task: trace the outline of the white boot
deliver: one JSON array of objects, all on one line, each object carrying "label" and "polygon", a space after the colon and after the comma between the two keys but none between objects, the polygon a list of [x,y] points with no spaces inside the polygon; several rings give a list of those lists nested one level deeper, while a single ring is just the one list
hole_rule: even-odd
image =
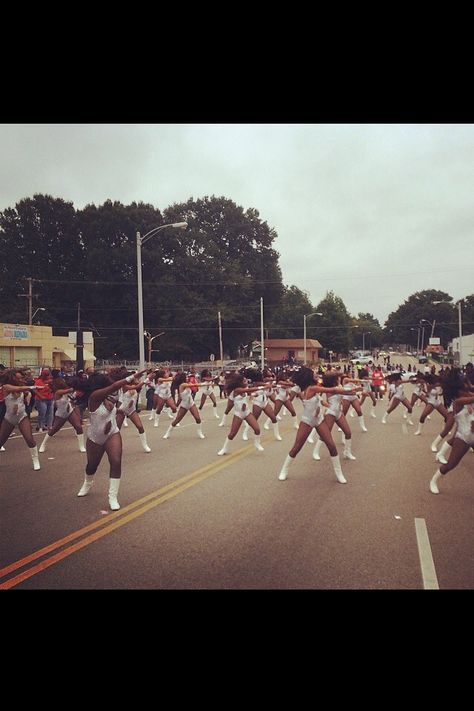
[{"label": "white boot", "polygon": [[406,410],[403,414],[403,419],[407,419],[408,415],[407,416],[407,412]]},{"label": "white boot", "polygon": [[271,421],[269,417],[267,417],[267,419],[264,424],[264,428],[265,430],[269,430],[270,429],[270,425]]},{"label": "white boot", "polygon": [[314,435],[314,428],[313,428],[310,433],[307,439],[307,442],[311,444],[315,444]]},{"label": "white boot", "polygon": [[342,472],[339,456],[340,455],[336,455],[330,457],[337,480],[341,483],[347,483],[347,482]]},{"label": "white boot", "polygon": [[282,481],[286,480],[287,476],[288,476],[289,466],[293,463],[294,459],[288,455],[287,456],[281,470],[279,474],[278,479]]},{"label": "white boot", "polygon": [[439,494],[439,490],[437,484],[438,480],[442,475],[439,469],[438,469],[430,481],[430,491],[434,494]]},{"label": "white boot", "polygon": [[149,421],[151,421],[153,420],[156,413],[156,409],[154,407],[151,411],[151,413],[149,417]]},{"label": "white boot", "polygon": [[111,510],[120,510],[120,505],[118,501],[117,496],[120,485],[120,478],[109,478],[109,486],[108,499]]},{"label": "white boot", "polygon": [[312,455],[313,459],[317,460],[318,462],[320,459],[320,450],[322,442],[322,440],[318,438],[318,439],[313,450],[313,454]]},{"label": "white boot", "polygon": [[352,454],[351,447],[351,439],[346,439],[345,444],[345,446],[343,452],[343,457],[346,459],[354,460],[357,458]]},{"label": "white boot", "polygon": [[43,454],[46,450],[46,448],[47,442],[50,438],[49,434],[46,434],[40,446],[38,451]]},{"label": "white boot", "polygon": [[375,405],[371,410],[371,417],[373,418],[377,418],[377,415],[375,413]]},{"label": "white boot", "polygon": [[366,432],[368,431],[365,424],[364,417],[363,415],[362,415],[358,417],[361,431]]},{"label": "white boot", "polygon": [[423,424],[421,421],[418,423],[418,427],[417,429],[414,433],[415,436],[421,434],[423,426]]},{"label": "white boot", "polygon": [[172,424],[170,424],[167,430],[163,436],[163,439],[168,439],[170,436],[172,429]]},{"label": "white boot", "polygon": [[220,419],[218,418],[220,417],[217,410],[217,406],[215,406],[213,407],[214,411],[214,416],[216,419]]},{"label": "white boot", "polygon": [[275,440],[281,441],[282,439],[282,438],[279,432],[279,423],[277,422],[273,424],[273,428],[274,436]]},{"label": "white boot", "polygon": [[381,421],[383,425],[387,423],[387,417],[388,413],[386,411]]},{"label": "white boot", "polygon": [[147,441],[146,432],[142,432],[144,433],[139,434],[139,437],[144,451],[148,453],[151,452],[151,448],[148,445]]},{"label": "white boot", "polygon": [[354,411],[352,407],[351,406],[349,414],[351,418],[355,417]]},{"label": "white boot", "polygon": [[123,426],[126,427],[128,427],[129,426],[127,421],[127,417],[125,417],[123,422]]},{"label": "white boot", "polygon": [[442,446],[438,453],[436,455],[435,459],[443,464],[447,464],[447,457],[448,457],[451,450],[451,446],[449,445],[447,441],[445,441]]},{"label": "white boot", "polygon": [[264,449],[260,442],[261,436],[262,435],[255,435],[254,438],[254,444],[255,448],[259,451],[264,451]]},{"label": "white boot", "polygon": [[226,421],[227,415],[224,413],[222,417],[221,421],[218,426],[221,427],[223,427],[224,426]]},{"label": "white boot", "polygon": [[94,475],[87,475],[86,473],[85,477],[84,482],[80,490],[76,496],[81,497],[86,496],[89,492],[93,484],[95,479]]},{"label": "white boot", "polygon": [[408,418],[407,421],[408,424],[413,426],[414,424],[414,422],[410,419],[412,418]]},{"label": "white boot", "polygon": [[244,427],[242,438],[245,441],[249,440],[248,439],[248,432],[250,428],[247,422],[245,422]]},{"label": "white boot", "polygon": [[299,425],[297,416],[296,416],[293,418],[294,422],[293,427],[294,429],[298,429]]},{"label": "white boot", "polygon": [[3,445],[1,448],[0,446],[0,451],[6,451]]},{"label": "white boot", "polygon": [[156,427],[156,429],[159,425],[160,414],[156,414],[156,412],[155,411],[154,420],[154,427]]},{"label": "white boot", "polygon": [[81,452],[86,452],[86,450],[84,440],[84,434],[77,434],[76,436],[77,438],[79,450]]},{"label": "white boot", "polygon": [[431,444],[431,451],[433,452],[437,452],[438,445],[443,441],[443,436],[442,438],[439,434]]},{"label": "white boot", "polygon": [[38,450],[37,446],[32,447],[34,448],[30,448],[31,457],[33,462],[33,469],[35,470],[39,470],[40,468],[40,464],[38,454]]},{"label": "white boot", "polygon": [[204,439],[205,437],[202,431],[202,423],[197,423],[197,433],[199,438]]},{"label": "white boot", "polygon": [[221,450],[219,450],[217,454],[220,456],[227,454],[230,446],[231,441],[227,436],[224,444]]}]

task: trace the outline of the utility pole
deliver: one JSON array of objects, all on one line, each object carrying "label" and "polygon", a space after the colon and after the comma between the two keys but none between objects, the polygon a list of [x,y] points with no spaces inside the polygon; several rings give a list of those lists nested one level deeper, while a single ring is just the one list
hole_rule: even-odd
[{"label": "utility pole", "polygon": [[33,294],[32,287],[33,278],[27,278],[28,284],[28,294],[18,294],[19,297],[24,297],[28,299],[28,324],[32,326],[32,303],[33,297],[37,297],[39,294]]},{"label": "utility pole", "polygon": [[76,373],[80,370],[84,370],[84,357],[83,348],[84,350],[83,341],[83,334],[81,330],[80,319],[80,301],[78,304],[77,323],[76,346]]}]

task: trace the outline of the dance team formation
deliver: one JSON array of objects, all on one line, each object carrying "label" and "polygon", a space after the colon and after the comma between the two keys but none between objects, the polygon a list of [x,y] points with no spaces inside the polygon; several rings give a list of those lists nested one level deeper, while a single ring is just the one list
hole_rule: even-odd
[{"label": "dance team formation", "polygon": [[[260,417],[265,414],[264,429],[273,428],[274,439],[281,441],[279,422],[284,414],[290,415],[295,431],[295,439],[277,477],[280,482],[288,478],[292,464],[306,441],[314,445],[312,456],[318,462],[322,445],[327,448],[336,480],[342,484],[347,483],[333,435],[334,424],[342,434],[343,460],[356,460],[352,450],[352,435],[347,416],[357,417],[361,432],[368,432],[361,407],[367,397],[372,401],[370,416],[375,419],[377,402],[383,400],[381,389],[388,385],[388,405],[381,420],[382,425],[399,405],[404,405],[407,424],[414,425],[413,409],[417,401],[423,407],[414,435],[420,435],[426,420],[435,410],[440,416],[440,430],[430,447],[440,465],[429,482],[429,490],[436,495],[443,477],[456,467],[470,448],[474,452],[474,367],[469,363],[464,369],[446,368],[439,372],[391,371],[384,373],[380,367],[361,368],[355,377],[337,367],[327,366],[325,372],[304,366],[283,370],[276,375],[269,369],[248,368],[216,377],[205,368],[198,379],[193,367],[190,374],[179,372],[173,375],[168,368],[130,372],[124,367],[115,367],[106,371],[62,377],[44,368],[37,380],[30,379],[28,370],[3,368],[0,372],[0,400],[2,418],[0,426],[0,462],[8,456],[8,440],[16,426],[30,451],[34,470],[41,469],[39,454],[46,452],[55,434],[69,421],[75,431],[79,450],[86,454],[85,477],[77,496],[84,497],[91,491],[100,462],[106,453],[109,463],[109,483],[108,500],[111,511],[120,509],[118,498],[122,469],[122,447],[121,426],[128,426],[127,419],[135,426],[144,452],[152,452],[136,405],[141,388],[154,389],[150,418],[156,428],[164,411],[171,420],[162,439],[169,439],[188,412],[194,420],[198,439],[204,439],[200,412],[209,397],[219,427],[226,427],[227,418],[231,417],[229,431],[217,456],[227,455],[243,423],[242,439],[247,440],[252,430],[254,447],[262,453]],[[38,430],[46,434],[39,447],[35,443],[28,409],[32,392],[36,397],[40,418]],[[222,418],[218,415],[214,385],[219,385],[220,398],[226,397],[226,407]],[[90,421],[86,439],[83,430],[83,412],[87,405]],[[405,395],[404,385],[408,382],[415,385],[410,399]],[[294,405],[295,398],[301,401],[302,414],[299,420]]]}]

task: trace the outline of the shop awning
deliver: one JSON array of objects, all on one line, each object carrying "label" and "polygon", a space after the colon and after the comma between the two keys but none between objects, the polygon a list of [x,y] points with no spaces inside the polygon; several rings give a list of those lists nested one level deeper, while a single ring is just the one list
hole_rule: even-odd
[{"label": "shop awning", "polygon": [[61,351],[58,352],[66,356],[67,360],[75,361],[76,359],[76,354],[75,349],[65,349]]}]

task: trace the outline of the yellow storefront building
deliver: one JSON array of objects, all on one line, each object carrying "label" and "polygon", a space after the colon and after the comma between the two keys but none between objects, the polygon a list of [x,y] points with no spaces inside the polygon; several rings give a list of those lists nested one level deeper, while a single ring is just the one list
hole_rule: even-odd
[{"label": "yellow storefront building", "polygon": [[[43,367],[62,368],[68,371],[74,370],[76,361],[75,332],[71,332],[68,336],[54,336],[52,327],[29,325],[0,323],[0,362],[7,367],[29,367],[37,369]],[[84,351],[84,367],[93,366],[95,361],[93,337],[91,332],[83,332]]]}]

